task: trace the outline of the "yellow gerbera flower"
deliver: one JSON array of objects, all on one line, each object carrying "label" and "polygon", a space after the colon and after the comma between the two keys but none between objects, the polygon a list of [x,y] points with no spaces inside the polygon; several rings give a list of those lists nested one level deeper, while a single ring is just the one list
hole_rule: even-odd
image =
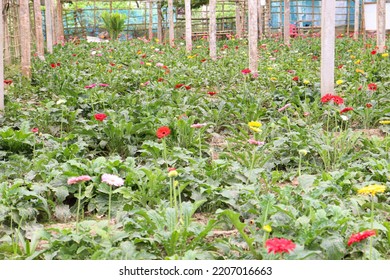
[{"label": "yellow gerbera flower", "polygon": [[360,73],[364,74],[364,70],[360,69],[356,69],[357,74],[358,73]]},{"label": "yellow gerbera flower", "polygon": [[263,228],[263,230],[269,233],[272,231],[272,227],[271,226],[267,224],[268,225],[264,225]]},{"label": "yellow gerbera flower", "polygon": [[338,85],[342,84],[344,81],[342,80],[337,80],[336,83]]},{"label": "yellow gerbera flower", "polygon": [[387,186],[382,185],[375,184],[371,185],[364,187],[363,188],[358,190],[358,194],[367,194],[376,195],[376,193],[383,193],[385,191],[386,187]]},{"label": "yellow gerbera flower", "polygon": [[390,55],[388,53],[384,53],[383,52],[382,57],[388,57]]},{"label": "yellow gerbera flower", "polygon": [[304,81],[303,79],[303,83],[307,85],[308,83],[309,85],[310,81],[305,79]]},{"label": "yellow gerbera flower", "polygon": [[390,120],[383,120],[378,122],[381,124],[390,124]]},{"label": "yellow gerbera flower", "polygon": [[277,81],[277,79],[278,78],[274,77],[269,78],[273,81]]},{"label": "yellow gerbera flower", "polygon": [[361,62],[361,61],[362,60],[358,59],[353,63],[358,64],[362,63]]},{"label": "yellow gerbera flower", "polygon": [[248,123],[249,128],[253,131],[255,132],[259,132],[261,131],[260,127],[263,125],[259,122],[255,121],[252,121]]}]

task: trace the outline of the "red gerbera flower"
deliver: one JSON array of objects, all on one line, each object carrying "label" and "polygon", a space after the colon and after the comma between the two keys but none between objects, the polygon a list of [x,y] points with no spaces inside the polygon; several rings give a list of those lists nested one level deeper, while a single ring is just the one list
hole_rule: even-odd
[{"label": "red gerbera flower", "polygon": [[322,103],[326,103],[332,100],[333,98],[333,94],[329,93],[325,94],[325,95],[321,97],[321,101]]},{"label": "red gerbera flower", "polygon": [[272,252],[276,254],[277,253],[288,253],[293,250],[295,249],[296,245],[290,240],[282,238],[271,238],[273,239],[268,239],[266,242],[266,246],[268,250],[268,254]]},{"label": "red gerbera flower", "polygon": [[158,81],[159,82],[163,82],[164,80],[162,77],[158,78],[157,82]]},{"label": "red gerbera flower", "polygon": [[206,61],[206,59],[201,59],[200,62],[202,62],[202,63]]},{"label": "red gerbera flower", "polygon": [[186,90],[192,89],[190,88],[192,87],[185,85],[187,86],[184,86]]},{"label": "red gerbera flower", "polygon": [[299,81],[299,77],[297,76],[295,76],[291,79],[294,81]]},{"label": "red gerbera flower", "polygon": [[56,63],[52,63],[50,64],[51,68],[56,68],[57,66],[57,64]]},{"label": "red gerbera flower", "polygon": [[175,85],[175,89],[178,89],[184,86],[184,84],[180,83]]},{"label": "red gerbera flower", "polygon": [[377,89],[377,85],[375,83],[372,83],[368,84],[368,89],[372,91],[376,91]]},{"label": "red gerbera flower", "polygon": [[340,114],[342,114],[349,111],[353,111],[354,109],[351,107],[345,107],[344,109],[340,110]]},{"label": "red gerbera flower", "polygon": [[248,68],[241,70],[241,73],[245,75],[251,73],[251,70]]},{"label": "red gerbera flower", "polygon": [[216,93],[217,95],[217,92],[213,92],[211,91],[206,93],[209,94],[211,96],[215,95]]},{"label": "red gerbera flower", "polygon": [[163,138],[167,136],[171,133],[171,131],[168,126],[163,126],[159,128],[158,127],[156,134],[156,135],[159,139]]},{"label": "red gerbera flower", "polygon": [[59,67],[62,65],[58,62],[57,64],[56,62],[56,66]]},{"label": "red gerbera flower", "polygon": [[366,106],[366,108],[371,108],[373,105],[370,103],[368,103],[364,106]]},{"label": "red gerbera flower", "polygon": [[4,84],[8,85],[12,84],[13,81],[11,80],[4,80]]},{"label": "red gerbera flower", "polygon": [[38,133],[39,132],[39,128],[35,127],[31,129],[31,132],[34,133]]},{"label": "red gerbera flower", "polygon": [[95,114],[94,117],[96,120],[101,121],[103,121],[106,117],[107,119],[107,115],[103,113],[97,113],[99,114]]},{"label": "red gerbera flower", "polygon": [[348,246],[350,246],[354,243],[359,242],[371,236],[375,236],[376,234],[375,230],[365,230],[367,231],[356,233],[357,234],[352,234],[348,241]]},{"label": "red gerbera flower", "polygon": [[372,50],[371,53],[373,55],[374,55],[378,52],[376,50]]},{"label": "red gerbera flower", "polygon": [[344,102],[343,98],[339,96],[333,96],[333,98],[332,98],[334,102],[335,103],[339,105],[343,104]]},{"label": "red gerbera flower", "polygon": [[338,69],[342,69],[344,65],[343,66],[342,64],[338,66]]}]

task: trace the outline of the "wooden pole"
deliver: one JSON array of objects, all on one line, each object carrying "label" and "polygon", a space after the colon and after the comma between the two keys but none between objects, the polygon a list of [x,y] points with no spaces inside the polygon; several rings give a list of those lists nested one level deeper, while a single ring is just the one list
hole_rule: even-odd
[{"label": "wooden pole", "polygon": [[46,32],[46,33],[47,53],[53,53],[53,36],[52,38],[53,33],[52,28],[52,22],[51,5],[51,1],[53,0],[45,0],[45,14]]},{"label": "wooden pole", "polygon": [[189,52],[192,50],[192,23],[191,0],[185,0],[185,33],[186,47],[186,51]]},{"label": "wooden pole", "polygon": [[258,41],[258,28],[257,5],[257,1],[259,0],[248,0],[248,35],[249,57],[249,68],[253,74],[258,72],[258,47],[257,49]]},{"label": "wooden pole", "polygon": [[148,31],[149,35],[148,35],[150,42],[153,38],[153,4],[152,0],[148,0],[149,16],[149,26]]},{"label": "wooden pole", "polygon": [[242,38],[243,34],[242,33],[242,29],[241,12],[242,6],[240,1],[236,1],[236,37],[238,38]]},{"label": "wooden pole", "polygon": [[0,0],[0,5],[1,9],[0,16],[0,62],[0,116],[2,116],[4,112],[4,55],[3,51],[4,47],[4,21],[2,9],[3,9],[3,0]]},{"label": "wooden pole", "polygon": [[383,53],[385,50],[386,30],[385,24],[386,14],[386,0],[378,0],[377,3],[377,39],[378,53]]},{"label": "wooden pole", "polygon": [[19,5],[20,34],[21,50],[21,72],[24,77],[31,78],[31,40],[30,25],[29,0],[20,0]]},{"label": "wooden pole", "polygon": [[284,44],[286,45],[290,45],[290,0],[284,0]]},{"label": "wooden pole", "polygon": [[[58,26],[56,12],[56,5],[55,0],[52,0],[50,8],[51,8],[52,26],[52,35],[53,45],[57,45],[58,41]],[[56,0],[58,1],[60,0]]]},{"label": "wooden pole", "polygon": [[57,14],[57,29],[58,33],[57,34],[59,43],[60,42],[64,42],[65,38],[64,37],[63,17],[62,15],[63,11],[62,3],[61,0],[57,0],[56,12]]},{"label": "wooden pole", "polygon": [[157,4],[157,15],[158,19],[157,30],[157,37],[159,41],[159,43],[162,43],[163,39],[163,27],[162,12],[161,1],[158,1]]},{"label": "wooden pole", "polygon": [[335,45],[335,0],[328,0],[322,1],[321,14],[321,77],[321,94],[322,96],[328,93],[334,93],[334,85]]},{"label": "wooden pole", "polygon": [[359,35],[359,24],[360,18],[359,20],[360,12],[360,0],[355,0],[355,5],[354,22],[354,32],[353,39],[356,40],[358,39]]},{"label": "wooden pole", "polygon": [[175,46],[174,39],[174,23],[173,6],[173,0],[168,0],[168,12],[169,30],[169,42],[171,47],[173,47]]},{"label": "wooden pole", "polygon": [[34,6],[35,27],[37,55],[42,61],[44,58],[44,41],[42,25],[41,3],[41,1],[39,0],[34,0],[33,4]]},{"label": "wooden pole", "polygon": [[216,42],[216,34],[217,30],[216,17],[216,0],[210,0],[209,3],[209,20],[210,18],[209,25],[209,43],[210,55],[211,59],[215,61],[217,59]]},{"label": "wooden pole", "polygon": [[261,4],[261,0],[258,0],[258,6],[257,11],[258,9],[258,37],[261,41],[263,34],[263,8]]}]

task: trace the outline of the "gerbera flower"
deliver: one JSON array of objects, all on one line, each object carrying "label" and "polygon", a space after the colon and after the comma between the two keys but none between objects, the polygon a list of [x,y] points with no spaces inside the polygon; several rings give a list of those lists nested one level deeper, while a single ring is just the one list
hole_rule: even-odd
[{"label": "gerbera flower", "polygon": [[333,98],[333,94],[329,93],[325,94],[325,95],[321,97],[321,101],[322,103],[326,103],[332,100]]},{"label": "gerbera flower", "polygon": [[377,85],[375,83],[372,83],[368,84],[368,89],[371,91],[376,91],[377,89]]},{"label": "gerbera flower", "polygon": [[99,114],[95,114],[94,117],[96,120],[101,121],[103,121],[106,117],[107,119],[107,115],[103,113],[97,113]]},{"label": "gerbera flower", "polygon": [[123,185],[124,184],[124,180],[121,178],[115,175],[109,174],[103,174],[101,178],[101,181],[109,185],[114,186],[118,186],[118,187]]},{"label": "gerbera flower", "polygon": [[245,75],[249,74],[250,72],[251,74],[251,70],[248,68],[246,68],[242,70],[241,69],[241,73]]},{"label": "gerbera flower", "polygon": [[373,55],[377,54],[377,51],[376,50],[372,50],[371,53]]},{"label": "gerbera flower", "polygon": [[12,84],[13,81],[11,80],[4,80],[4,84],[8,85]]},{"label": "gerbera flower", "polygon": [[274,254],[279,253],[289,253],[295,249],[296,245],[290,240],[282,238],[271,238],[273,239],[268,239],[266,242],[266,246],[268,250],[268,254],[269,253],[273,252]]},{"label": "gerbera flower", "polygon": [[207,95],[208,93],[211,97],[212,96],[216,94],[218,93],[216,92],[207,92]]},{"label": "gerbera flower", "polygon": [[81,176],[68,178],[67,182],[69,185],[76,184],[80,182],[90,181],[92,178],[90,176],[86,175],[83,175]]},{"label": "gerbera flower", "polygon": [[261,146],[265,144],[265,142],[254,140],[256,139],[249,139],[248,142],[249,144],[254,145]]},{"label": "gerbera flower", "polygon": [[196,124],[192,124],[191,127],[192,128],[201,128],[207,125],[207,123],[194,123]]},{"label": "gerbera flower", "polygon": [[335,101],[333,102],[339,105],[343,104],[344,102],[343,98],[339,96],[333,96],[332,100]]},{"label": "gerbera flower", "polygon": [[374,196],[377,193],[382,193],[386,190],[386,186],[382,185],[374,184],[362,188],[357,191],[359,195],[360,194],[369,194]]},{"label": "gerbera flower", "polygon": [[390,120],[383,120],[378,122],[381,124],[390,124]]},{"label": "gerbera flower", "polygon": [[299,81],[299,77],[297,76],[295,76],[291,79],[294,81]]},{"label": "gerbera flower", "polygon": [[353,111],[354,109],[351,107],[345,107],[344,109],[340,110],[340,114],[341,114],[345,113],[349,111]]},{"label": "gerbera flower", "polygon": [[361,241],[371,236],[375,236],[376,234],[375,230],[365,230],[367,231],[356,233],[357,234],[352,234],[348,241],[348,246],[350,246],[354,243],[360,242]]},{"label": "gerbera flower", "polygon": [[156,132],[156,136],[160,139],[165,137],[169,135],[171,132],[171,131],[168,126],[163,126],[159,128],[158,128]]},{"label": "gerbera flower", "polygon": [[31,129],[31,132],[34,133],[38,133],[39,132],[39,128],[35,127]]},{"label": "gerbera flower", "polygon": [[255,121],[252,121],[248,123],[249,128],[253,131],[255,132],[259,132],[261,131],[260,128],[262,125],[260,122]]}]

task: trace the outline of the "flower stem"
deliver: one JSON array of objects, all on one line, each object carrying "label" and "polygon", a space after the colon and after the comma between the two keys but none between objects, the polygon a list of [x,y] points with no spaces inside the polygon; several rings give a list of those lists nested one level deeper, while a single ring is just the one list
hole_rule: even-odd
[{"label": "flower stem", "polygon": [[301,175],[301,168],[302,156],[303,155],[299,154],[299,159],[298,174],[299,178]]},{"label": "flower stem", "polygon": [[[371,218],[370,216],[371,222],[371,228],[373,231],[374,219],[374,195],[372,195],[371,208]],[[370,245],[369,254],[369,260],[372,260],[372,258],[373,238],[374,237],[370,236],[370,243],[369,247]]]},{"label": "flower stem", "polygon": [[164,138],[162,138],[163,148],[163,156],[166,166],[166,168],[168,168],[167,153],[166,142]]},{"label": "flower stem", "polygon": [[79,218],[80,210],[81,194],[81,184],[79,184],[78,187],[78,200],[77,205],[76,222],[76,233],[79,233]]},{"label": "flower stem", "polygon": [[202,147],[201,138],[201,134],[199,131],[199,160],[201,160],[202,156]]},{"label": "flower stem", "polygon": [[110,187],[109,195],[109,199],[108,212],[108,222],[110,225],[111,215],[111,201],[112,191],[112,187],[110,184],[109,188]]}]

